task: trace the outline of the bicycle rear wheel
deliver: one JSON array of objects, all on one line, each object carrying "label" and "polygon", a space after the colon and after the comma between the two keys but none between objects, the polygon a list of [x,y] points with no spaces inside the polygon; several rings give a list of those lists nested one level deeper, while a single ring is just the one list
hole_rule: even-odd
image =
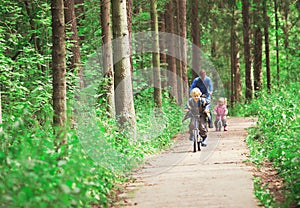
[{"label": "bicycle rear wheel", "polygon": [[199,142],[201,141],[197,142],[198,151],[201,151],[201,142]]},{"label": "bicycle rear wheel", "polygon": [[220,119],[217,124],[217,127],[218,131],[221,131],[222,125],[222,121]]},{"label": "bicycle rear wheel", "polygon": [[200,136],[199,133],[199,129],[197,128],[193,130],[195,131],[193,132],[194,134],[193,149],[194,153],[195,152],[197,151],[197,147],[199,151],[199,140]]},{"label": "bicycle rear wheel", "polygon": [[193,148],[194,152],[196,152],[198,148],[198,152],[199,151],[201,150],[200,145],[201,147],[200,142],[201,144],[201,138],[199,134],[199,121],[197,120],[195,120],[195,127],[196,127],[193,132],[194,136]]}]

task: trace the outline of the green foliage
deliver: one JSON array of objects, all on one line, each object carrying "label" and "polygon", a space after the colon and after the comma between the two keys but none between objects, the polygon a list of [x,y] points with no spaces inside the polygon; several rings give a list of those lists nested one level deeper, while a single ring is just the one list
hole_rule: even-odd
[{"label": "green foliage", "polygon": [[100,20],[100,2],[96,0],[92,0],[90,1],[85,1],[84,4],[84,13],[80,14],[77,18],[78,26],[78,35],[82,38],[80,50],[82,59],[83,63],[84,62],[88,59],[90,54],[92,54],[96,51],[99,50],[102,45],[102,34]]},{"label": "green foliage", "polygon": [[[1,199],[1,207],[69,207],[74,206],[78,207],[87,206],[93,201],[103,203],[107,201],[106,197],[110,190],[115,177],[113,172],[102,167],[86,156],[74,132],[70,131],[68,141],[67,154],[63,159],[59,159],[60,151],[56,152],[53,143],[54,139],[51,131],[46,131],[37,127],[29,128],[26,123],[15,125],[16,134],[1,134],[1,141],[2,145],[0,165],[2,170],[0,176],[2,182],[0,187]],[[5,141],[11,141],[9,145],[5,145]]]},{"label": "green foliage", "polygon": [[[26,2],[5,0],[1,5],[0,30],[0,72],[3,119],[3,131],[0,135],[0,207],[88,207],[93,203],[107,208],[110,201],[109,196],[117,183],[127,180],[126,175],[134,167],[141,162],[146,155],[160,150],[169,146],[172,141],[171,138],[180,130],[181,110],[165,95],[162,112],[154,116],[150,113],[155,111],[152,95],[154,89],[148,89],[149,83],[144,84],[139,80],[135,91],[139,94],[135,99],[135,104],[138,120],[137,128],[141,135],[148,132],[147,138],[132,139],[120,132],[115,121],[107,117],[106,108],[107,103],[104,96],[98,96],[99,106],[94,124],[87,128],[91,133],[90,144],[95,146],[105,144],[102,148],[94,149],[95,153],[90,155],[83,139],[78,133],[78,129],[67,129],[67,144],[59,149],[55,146],[52,124],[53,112],[52,106],[51,45],[51,19],[49,2],[30,1],[30,11],[25,9]],[[85,38],[81,42],[81,53],[87,76],[86,80],[94,80],[101,76],[102,72],[94,55],[101,45],[101,30],[99,20],[99,1],[85,2],[85,13],[78,17],[79,23],[79,35]],[[75,102],[74,97],[78,91],[76,84],[76,75],[68,71],[67,78],[68,118],[73,116],[72,107]],[[149,13],[145,12],[133,20],[137,24],[132,26],[142,30],[149,29]],[[150,66],[151,54],[140,55],[144,62],[144,66],[140,65],[141,60],[133,58],[137,67],[145,68]],[[157,134],[151,134],[153,119],[165,124],[163,130]],[[97,80],[93,87],[97,86],[103,80]],[[98,158],[108,160],[103,162]],[[135,73],[139,73],[136,69]]]},{"label": "green foliage", "polygon": [[[76,129],[67,129],[68,144],[59,149],[55,147],[52,123],[53,112],[52,108],[51,45],[51,18],[49,1],[34,0],[30,1],[17,1],[3,0],[0,5],[0,78],[3,114],[3,131],[0,135],[0,207],[89,207],[94,204],[107,207],[110,201],[108,197],[116,183],[124,181],[128,172],[144,159],[147,155],[168,147],[172,142],[171,138],[184,127],[181,125],[182,111],[172,101],[167,92],[163,92],[163,106],[161,110],[155,109],[153,99],[153,88],[149,88],[152,77],[151,70],[146,69],[152,66],[152,57],[150,53],[133,55],[133,81],[137,122],[137,138],[133,139],[120,132],[114,120],[108,118],[106,110],[107,102],[102,90],[98,95],[97,117],[92,125],[87,128],[90,133],[90,146],[101,147],[92,149],[94,154],[89,154],[87,147]],[[254,138],[249,140],[255,155],[254,161],[258,163],[266,158],[273,162],[286,182],[287,204],[299,205],[300,188],[299,175],[299,146],[297,142],[299,135],[299,109],[297,97],[299,90],[297,83],[299,78],[299,37],[297,28],[298,9],[294,3],[289,6],[289,17],[280,29],[280,77],[289,86],[270,95],[265,93],[251,103],[237,107],[236,113],[247,116],[254,115],[259,117],[258,129],[253,131]],[[228,86],[230,64],[229,57],[230,48],[229,33],[230,15],[227,6],[222,3],[202,2],[200,6],[201,48],[205,53],[211,51],[211,43],[216,42],[216,55],[212,59],[224,83]],[[87,80],[97,80],[92,87],[107,84],[107,80],[101,79],[101,67],[94,55],[101,45],[101,29],[99,19],[100,9],[99,0],[84,1],[84,12],[77,17],[82,60]],[[149,1],[133,1],[133,32],[150,31]],[[68,72],[67,79],[68,114],[72,117],[72,108],[75,101],[74,96],[78,91],[76,84],[76,75]],[[268,206],[273,203],[265,189],[259,189],[256,193]],[[236,23],[237,36],[242,37],[240,12],[237,12]],[[275,56],[271,56],[272,75],[276,75]],[[162,12],[167,1],[158,1],[158,10]],[[274,42],[275,31],[270,26],[270,42]],[[284,34],[284,24],[289,26],[288,35]],[[268,15],[273,19],[271,9],[273,5],[269,5]],[[241,11],[241,3],[237,2],[237,9]],[[271,55],[275,50],[271,43]],[[284,48],[286,40],[289,44]],[[141,46],[133,45],[133,49]],[[242,71],[244,67],[241,61]]]},{"label": "green foliage", "polygon": [[137,98],[135,103],[136,107],[136,113],[137,119],[138,131],[145,132],[145,136],[142,132],[141,137],[145,138],[137,138],[143,144],[142,149],[147,153],[154,152],[169,147],[172,137],[182,129],[182,123],[183,111],[174,103],[170,99],[167,92],[164,93],[162,105],[162,110],[156,109],[155,110],[153,98],[154,88],[149,88],[144,90],[135,97]]},{"label": "green foliage", "polygon": [[254,160],[258,162],[267,159],[272,162],[285,182],[285,194],[287,201],[283,206],[300,205],[300,181],[298,176],[300,175],[300,162],[299,158],[300,152],[300,145],[298,140],[300,135],[299,129],[299,110],[298,97],[294,95],[298,95],[300,91],[299,85],[295,83],[282,88],[271,94],[263,93],[260,98],[250,104],[246,105],[244,109],[251,113],[256,112],[255,115],[258,116],[257,128],[253,130],[251,134],[253,136],[249,140],[249,144],[251,148]]},{"label": "green foliage", "polygon": [[[115,122],[106,117],[105,108],[99,109],[99,118],[91,128],[90,132],[99,132],[93,133],[94,145],[101,139],[105,139],[107,146],[96,154],[102,154],[106,151],[106,156],[96,158],[87,153],[84,142],[74,130],[68,130],[68,144],[57,151],[53,141],[55,140],[49,118],[52,118],[52,109],[49,103],[51,87],[46,85],[44,87],[36,88],[27,99],[32,101],[32,106],[20,101],[11,111],[5,111],[4,118],[5,122],[4,131],[1,135],[0,164],[1,171],[0,176],[0,197],[1,207],[88,207],[92,204],[99,204],[105,207],[111,202],[109,196],[114,188],[115,184],[127,180],[126,175],[130,169],[142,161],[146,155],[170,146],[172,136],[179,131],[182,115],[181,110],[174,104],[170,104],[170,98],[164,98],[161,122],[167,125],[158,135],[150,136],[147,140],[138,138],[134,140],[120,133]],[[152,97],[153,89],[148,89],[140,92],[135,100],[138,119],[138,128],[140,132],[150,132],[153,119],[149,113],[153,111],[154,104]],[[122,157],[116,157],[110,153],[112,149]],[[99,158],[107,159],[111,165],[99,160]]]},{"label": "green foliage", "polygon": [[264,206],[265,207],[270,207],[268,208],[275,207],[276,207],[276,205],[269,190],[268,191],[267,187],[263,187],[261,186],[261,182],[260,178],[256,177],[255,176],[254,181],[255,195]]}]

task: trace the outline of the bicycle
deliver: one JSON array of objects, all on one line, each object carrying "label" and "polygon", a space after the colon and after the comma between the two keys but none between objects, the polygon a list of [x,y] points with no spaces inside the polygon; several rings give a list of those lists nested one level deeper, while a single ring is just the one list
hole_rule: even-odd
[{"label": "bicycle", "polygon": [[193,130],[193,148],[194,152],[196,152],[198,147],[198,151],[201,151],[201,147],[200,147],[203,140],[201,136],[200,135],[199,125],[200,123],[200,115],[196,115],[192,116],[196,119],[194,119],[195,121],[195,128]]},{"label": "bicycle", "polygon": [[[195,124],[194,126],[196,127],[193,129],[193,137],[194,135],[193,142],[194,152],[197,152],[197,148],[199,152],[200,150],[201,152],[201,147],[200,147],[203,141],[203,137],[200,134],[200,125],[202,125],[202,129],[203,128],[207,129],[206,124],[202,124],[201,121],[201,114],[199,115],[193,115]],[[205,123],[205,120],[204,121]]]},{"label": "bicycle", "polygon": [[217,115],[216,117],[220,116],[219,117],[219,118],[216,124],[216,131],[221,131],[223,125],[222,120],[222,116],[224,115]]}]

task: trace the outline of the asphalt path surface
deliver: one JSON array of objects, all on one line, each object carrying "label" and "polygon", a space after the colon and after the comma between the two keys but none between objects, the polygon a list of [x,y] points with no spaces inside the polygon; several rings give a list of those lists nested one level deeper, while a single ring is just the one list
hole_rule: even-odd
[{"label": "asphalt path surface", "polygon": [[209,129],[207,147],[202,147],[202,150],[194,153],[192,142],[188,140],[188,133],[178,135],[174,144],[170,149],[148,158],[146,163],[133,173],[134,182],[127,184],[124,193],[120,195],[120,201],[115,207],[156,208],[183,208],[200,207],[223,208],[246,208],[259,207],[254,195],[253,178],[253,167],[247,161],[249,154],[245,140],[247,133],[245,129],[256,124],[253,118],[228,118],[228,131],[217,132],[213,129]]}]

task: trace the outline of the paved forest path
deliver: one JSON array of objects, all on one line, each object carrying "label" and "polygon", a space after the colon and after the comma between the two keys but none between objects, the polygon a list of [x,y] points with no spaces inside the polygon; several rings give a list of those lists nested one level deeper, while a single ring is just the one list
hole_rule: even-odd
[{"label": "paved forest path", "polygon": [[193,153],[192,142],[188,140],[188,134],[179,134],[172,148],[157,155],[151,157],[143,167],[133,173],[133,177],[137,179],[134,183],[128,184],[125,191],[121,196],[121,205],[116,205],[116,207],[155,208],[197,208],[207,207],[220,208],[246,208],[259,207],[254,196],[252,173],[253,167],[246,162],[248,153],[248,149],[244,140],[247,134],[245,128],[255,125],[255,121],[250,118],[229,118],[228,123],[229,131],[225,132],[217,132],[213,129],[209,129],[208,140],[208,147],[202,147],[202,151]]}]

